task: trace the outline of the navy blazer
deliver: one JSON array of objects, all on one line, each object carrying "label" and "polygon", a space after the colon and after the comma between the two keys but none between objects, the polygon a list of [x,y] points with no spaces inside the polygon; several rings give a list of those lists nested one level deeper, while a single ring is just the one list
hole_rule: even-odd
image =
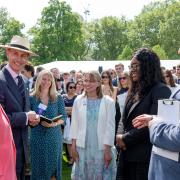
[{"label": "navy blazer", "polygon": [[[176,152],[180,152],[180,131],[179,124],[176,125],[172,124],[167,124],[163,122],[158,122],[154,121],[150,127],[149,129],[150,131],[150,138],[152,143],[156,145],[156,146],[167,150]],[[180,162],[177,162],[164,157],[162,157],[152,152],[149,170],[149,180],[179,180],[180,178]],[[157,170],[158,168],[158,172],[157,174]]]},{"label": "navy blazer", "polygon": [[0,102],[9,118],[11,124],[12,130],[13,135],[17,153],[16,168],[17,169],[22,167],[22,152],[24,152],[24,157],[26,161],[28,159],[27,155],[28,155],[27,151],[28,133],[27,119],[25,112],[28,112],[30,107],[29,102],[29,96],[24,84],[25,92],[25,102],[24,102],[22,97],[16,84],[13,78],[9,72],[6,68],[3,68],[0,72]]},{"label": "navy blazer", "polygon": [[[164,84],[163,83],[159,83],[152,87],[152,88],[147,95],[142,98],[128,113],[128,114],[125,118],[125,112],[123,115],[123,119],[122,119],[124,127],[124,131],[125,133],[123,136],[123,141],[125,142],[127,150],[123,151],[122,153],[127,161],[142,162],[149,162],[150,158],[152,145],[151,145],[149,137],[149,132],[147,127],[139,129],[133,127],[132,122],[133,119],[138,116],[144,114],[149,114],[156,115],[157,113],[158,103],[158,99],[168,99],[171,93],[170,89]],[[125,107],[126,109],[126,104]]]},{"label": "navy blazer", "polygon": [[117,78],[112,79],[112,85],[116,87],[118,87],[118,85],[119,77],[115,77]]}]

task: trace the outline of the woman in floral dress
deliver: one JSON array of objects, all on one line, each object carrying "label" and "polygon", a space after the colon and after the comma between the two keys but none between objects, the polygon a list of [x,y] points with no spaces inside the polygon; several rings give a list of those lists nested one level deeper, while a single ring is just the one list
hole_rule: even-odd
[{"label": "woman in floral dress", "polygon": [[72,156],[75,162],[73,167],[72,174],[72,180],[114,180],[116,176],[116,171],[115,150],[113,147],[114,143],[115,125],[115,103],[113,99],[108,96],[103,95],[102,91],[100,74],[96,71],[92,71],[85,74],[84,80],[84,84],[85,92],[77,97],[74,103],[72,113],[72,119],[70,132],[70,136],[72,139]]}]

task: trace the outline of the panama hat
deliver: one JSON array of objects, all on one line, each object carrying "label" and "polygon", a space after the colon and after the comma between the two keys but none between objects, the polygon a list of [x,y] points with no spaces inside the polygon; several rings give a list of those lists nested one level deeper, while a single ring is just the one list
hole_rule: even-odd
[{"label": "panama hat", "polygon": [[10,44],[4,45],[0,45],[0,47],[7,48],[15,49],[21,51],[26,52],[30,54],[30,56],[37,56],[36,54],[31,51],[30,50],[30,44],[28,40],[29,39],[27,39],[16,35],[12,37]]}]

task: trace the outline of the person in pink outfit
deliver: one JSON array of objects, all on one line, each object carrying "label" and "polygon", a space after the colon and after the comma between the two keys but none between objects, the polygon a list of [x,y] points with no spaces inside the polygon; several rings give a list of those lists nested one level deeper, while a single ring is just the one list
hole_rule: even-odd
[{"label": "person in pink outfit", "polygon": [[8,118],[3,109],[1,105],[0,106],[0,160],[0,180],[16,180],[16,150],[15,146],[11,129],[11,126]]}]

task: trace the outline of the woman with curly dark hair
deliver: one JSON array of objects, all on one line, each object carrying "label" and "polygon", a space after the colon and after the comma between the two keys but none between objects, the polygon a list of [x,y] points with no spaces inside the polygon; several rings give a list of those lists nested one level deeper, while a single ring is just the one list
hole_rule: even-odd
[{"label": "woman with curly dark hair", "polygon": [[154,115],[158,113],[157,112],[158,99],[169,98],[171,92],[168,87],[164,83],[163,78],[160,66],[160,60],[156,53],[149,49],[145,48],[142,48],[135,52],[131,61],[130,70],[130,79],[131,83],[126,101],[125,107],[122,118],[124,129],[124,134],[119,134],[116,138],[117,144],[119,144],[121,149],[121,155],[120,155],[118,171],[117,175],[117,179],[130,180],[148,180],[148,170],[150,158],[151,150],[152,146],[149,139],[148,127],[140,129],[134,128],[132,124],[132,120],[139,115],[145,114],[145,113]]}]

